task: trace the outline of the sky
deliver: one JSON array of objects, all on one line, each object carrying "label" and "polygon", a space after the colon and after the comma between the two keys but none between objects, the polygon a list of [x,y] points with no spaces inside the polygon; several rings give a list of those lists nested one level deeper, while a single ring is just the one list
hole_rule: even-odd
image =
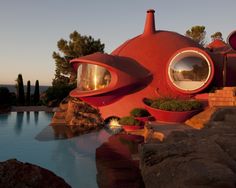
[{"label": "sky", "polygon": [[146,10],[151,9],[155,10],[156,29],[174,31],[184,35],[186,30],[195,25],[206,25],[207,41],[210,42],[210,35],[217,31],[222,32],[225,40],[232,31],[236,30],[236,13],[235,15],[236,0],[0,0],[0,84],[14,84],[18,74],[22,73],[25,84],[29,79],[33,85],[38,78],[40,85],[50,85],[54,76],[55,70],[55,63],[52,57],[53,51],[58,51],[56,42],[62,38],[68,40],[70,34],[75,30],[84,35],[90,35],[96,39],[100,39],[105,45],[105,52],[110,53],[125,41],[142,33],[144,26],[146,14]]}]

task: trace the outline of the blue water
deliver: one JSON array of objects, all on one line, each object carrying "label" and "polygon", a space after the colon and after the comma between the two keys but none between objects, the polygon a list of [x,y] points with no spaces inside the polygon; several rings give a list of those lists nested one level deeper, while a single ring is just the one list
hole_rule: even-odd
[{"label": "blue water", "polygon": [[[59,137],[58,136],[49,125],[52,115],[51,113],[40,112],[20,113],[13,112],[5,115],[0,115],[0,161],[4,161],[11,158],[15,158],[20,161],[35,164],[48,169],[64,179],[69,184],[74,188],[94,188],[98,187],[96,179],[97,179],[96,158],[96,148],[100,147],[110,136],[104,129],[100,131],[68,139],[54,139]],[[45,135],[45,140],[43,136],[43,135]]]},{"label": "blue water", "polygon": [[[16,93],[16,86],[14,85],[0,84],[0,87],[7,87],[8,88],[10,92]],[[48,88],[49,87],[51,86],[41,86],[40,84],[39,89],[40,93],[41,93],[45,92]],[[33,94],[35,90],[35,86],[33,85],[31,85],[31,94]],[[26,93],[27,89],[27,85],[24,85],[24,90]]]}]

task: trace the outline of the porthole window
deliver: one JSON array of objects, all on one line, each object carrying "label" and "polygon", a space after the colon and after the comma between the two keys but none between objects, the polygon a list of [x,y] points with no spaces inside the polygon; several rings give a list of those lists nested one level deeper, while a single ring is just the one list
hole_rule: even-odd
[{"label": "porthole window", "polygon": [[234,32],[230,33],[230,35],[229,35],[227,40],[229,45],[235,50],[236,50],[236,31],[232,31]]},{"label": "porthole window", "polygon": [[197,90],[204,86],[209,80],[211,73],[211,65],[208,60],[206,56],[204,54],[194,50],[186,50],[179,53],[178,53],[172,58],[169,64],[168,71],[168,75],[171,82],[174,86],[183,91],[189,91],[189,92]]},{"label": "porthole window", "polygon": [[109,71],[105,68],[101,66],[93,64],[81,63],[83,64],[79,64],[77,74],[77,89],[81,91],[93,91],[102,89],[108,87],[111,81],[111,75]]}]

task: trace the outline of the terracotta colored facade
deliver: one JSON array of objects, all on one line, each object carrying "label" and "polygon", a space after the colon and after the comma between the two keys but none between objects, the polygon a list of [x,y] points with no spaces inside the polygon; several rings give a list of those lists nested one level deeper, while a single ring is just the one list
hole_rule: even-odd
[{"label": "terracotta colored facade", "polygon": [[[78,87],[70,93],[71,96],[79,98],[98,108],[101,112],[104,118],[108,118],[112,116],[120,116],[128,115],[131,110],[136,107],[144,107],[143,100],[144,97],[153,98],[164,97],[190,98],[207,91],[210,87],[214,86],[218,87],[223,86],[236,86],[236,81],[235,77],[236,71],[236,53],[227,44],[217,41],[208,46],[208,48],[204,48],[192,40],[175,32],[158,30],[155,29],[154,10],[148,10],[146,20],[144,31],[143,33],[127,41],[115,50],[109,55],[107,54],[97,53],[71,60],[74,69],[78,72]],[[235,31],[228,39],[231,46],[235,48]]]}]

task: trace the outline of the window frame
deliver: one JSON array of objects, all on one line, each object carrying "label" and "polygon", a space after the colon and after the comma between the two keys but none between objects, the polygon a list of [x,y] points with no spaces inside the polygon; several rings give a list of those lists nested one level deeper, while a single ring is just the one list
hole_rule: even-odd
[{"label": "window frame", "polygon": [[[175,90],[182,93],[189,94],[193,94],[201,91],[208,87],[211,82],[213,78],[214,72],[214,65],[212,60],[210,56],[204,51],[198,48],[186,48],[178,50],[170,59],[167,65],[167,76],[168,84]],[[209,69],[208,75],[204,82],[202,83],[200,87],[192,89],[185,89],[176,84],[171,74],[171,66],[173,66],[173,63],[177,63],[180,60],[186,57],[189,57],[192,53],[194,57],[194,54],[197,54],[196,57],[201,57],[207,62]],[[180,56],[181,56],[178,61],[175,60]],[[190,54],[188,55],[183,55],[185,54]]]}]

